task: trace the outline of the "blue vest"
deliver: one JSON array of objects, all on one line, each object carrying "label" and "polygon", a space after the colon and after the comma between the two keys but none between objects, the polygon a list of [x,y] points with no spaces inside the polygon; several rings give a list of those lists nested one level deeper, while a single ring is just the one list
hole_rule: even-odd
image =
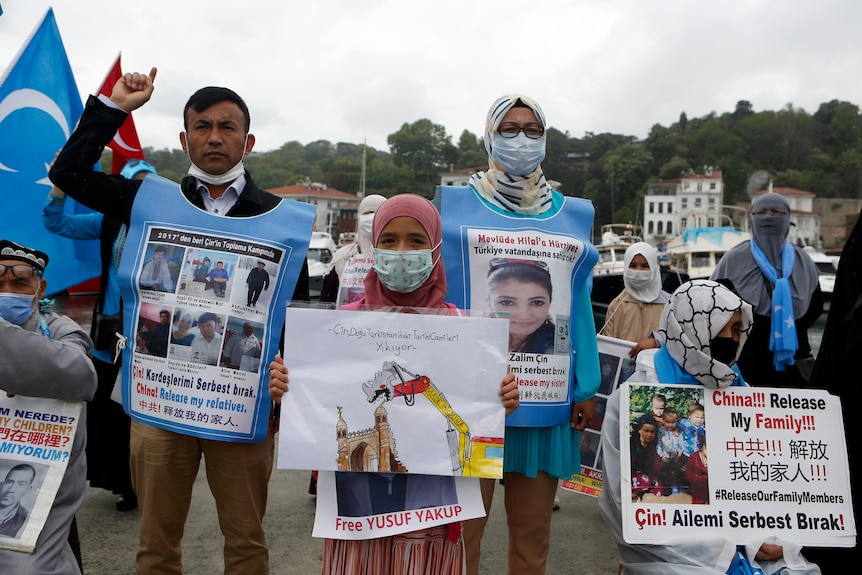
[{"label": "blue vest", "polygon": [[[599,255],[589,241],[594,212],[591,202],[554,193],[552,208],[539,216],[523,216],[502,211],[484,201],[471,187],[438,187],[435,203],[441,213],[443,241],[442,250],[448,282],[447,301],[474,312],[487,312],[499,317],[510,317],[509,367],[518,380],[521,404],[506,420],[507,426],[534,427],[563,425],[570,421],[574,387],[575,357],[574,341],[569,336],[569,325],[576,325],[577,295],[584,288]],[[552,289],[525,278],[525,274],[534,278],[548,277]],[[506,272],[510,279],[503,281],[501,271]]]},{"label": "blue vest", "polygon": [[[267,389],[267,362],[277,351],[286,308],[294,290],[306,254],[315,213],[315,206],[284,200],[266,214],[241,218],[221,217],[205,212],[189,202],[175,182],[151,175],[144,180],[134,201],[128,234],[118,273],[123,302],[124,332],[129,337],[122,361],[124,410],[136,421],[206,439],[260,443],[266,437],[270,404]],[[229,332],[241,331],[245,322],[252,322],[261,340],[260,364],[255,371],[230,369],[223,361],[222,352]],[[190,344],[173,343],[164,336],[177,328],[178,315],[189,313],[197,324],[204,313],[214,314],[216,331],[212,341],[197,333]],[[273,277],[270,302],[266,308],[247,307],[246,276],[261,261]],[[217,290],[206,284],[194,281],[193,269],[205,257],[222,262],[230,280]],[[166,250],[162,262],[171,273],[154,288],[152,278],[140,278],[143,268],[152,260],[157,245]],[[161,311],[168,310],[173,324],[167,327],[158,325]]]}]

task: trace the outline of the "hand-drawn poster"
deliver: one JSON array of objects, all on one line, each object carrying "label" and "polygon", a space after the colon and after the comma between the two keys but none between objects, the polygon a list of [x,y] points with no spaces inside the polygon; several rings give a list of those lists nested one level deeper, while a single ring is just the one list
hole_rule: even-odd
[{"label": "hand-drawn poster", "polygon": [[[378,538],[485,516],[478,479],[462,477],[388,473],[345,472],[321,471],[318,477],[318,493],[312,537],[358,540]],[[336,494],[331,497],[322,494]]]},{"label": "hand-drawn poster", "polygon": [[393,472],[501,478],[505,412],[498,392],[506,371],[506,322],[501,319],[360,311],[338,311],[291,308],[287,310],[284,360],[289,372],[289,391],[282,401],[278,468]]},{"label": "hand-drawn poster", "polygon": [[283,315],[304,262],[314,210],[313,206],[285,201],[266,214],[249,218],[218,217],[190,205],[179,190],[155,177],[147,177],[138,193],[118,274],[124,303],[124,332],[130,341],[126,344],[121,371],[124,409],[137,421],[210,440],[261,442],[267,433],[270,401],[266,391],[267,371],[259,369],[262,359],[275,356],[281,332]]},{"label": "hand-drawn poster", "polygon": [[0,547],[25,552],[33,552],[65,473],[77,429],[82,403],[18,396],[8,397],[3,392],[0,396]]},{"label": "hand-drawn poster", "polygon": [[600,335],[597,337],[601,375],[601,383],[596,396],[595,411],[585,430],[580,432],[581,472],[561,482],[561,488],[595,497],[600,496],[602,489],[602,469],[601,428],[608,398],[619,385],[624,382],[634,373],[636,362],[627,355],[635,343]]},{"label": "hand-drawn poster", "polygon": [[770,534],[800,545],[850,547],[856,543],[856,526],[852,511],[848,464],[839,399],[822,390],[808,389],[733,387],[712,390],[700,386],[628,384],[622,390],[621,418],[630,424],[620,427],[622,485],[631,485],[631,498],[623,497],[623,534],[627,543],[668,544],[684,538],[722,537],[741,545]]}]

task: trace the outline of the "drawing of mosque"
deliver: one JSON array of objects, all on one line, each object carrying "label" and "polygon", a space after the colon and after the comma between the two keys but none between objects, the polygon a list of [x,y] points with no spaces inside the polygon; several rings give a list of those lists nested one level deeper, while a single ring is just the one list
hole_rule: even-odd
[{"label": "drawing of mosque", "polygon": [[339,419],[336,425],[336,434],[338,445],[338,453],[337,462],[339,471],[407,472],[408,470],[397,458],[398,454],[395,446],[396,442],[389,425],[387,412],[382,403],[374,411],[375,422],[373,427],[358,431],[348,431],[348,427],[342,416],[342,407],[338,406]]}]

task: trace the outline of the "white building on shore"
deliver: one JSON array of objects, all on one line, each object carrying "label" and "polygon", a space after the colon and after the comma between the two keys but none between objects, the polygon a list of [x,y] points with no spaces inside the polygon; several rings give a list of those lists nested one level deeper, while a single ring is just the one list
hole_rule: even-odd
[{"label": "white building on shore", "polygon": [[722,207],[724,196],[724,187],[721,170],[710,166],[704,166],[704,174],[698,174],[690,170],[677,178],[666,180],[660,180],[650,185],[644,198],[644,241],[658,247],[687,229],[703,227],[716,227],[728,224],[727,219],[722,217]]}]

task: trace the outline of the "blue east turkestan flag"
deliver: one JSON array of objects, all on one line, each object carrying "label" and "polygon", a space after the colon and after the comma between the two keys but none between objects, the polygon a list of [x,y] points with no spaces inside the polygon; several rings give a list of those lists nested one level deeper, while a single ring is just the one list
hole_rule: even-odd
[{"label": "blue east turkestan flag", "polygon": [[[0,237],[47,252],[51,258],[46,273],[49,293],[56,293],[100,274],[97,240],[75,242],[52,234],[45,229],[42,222],[42,209],[51,187],[47,172],[55,154],[65,143],[83,111],[83,106],[52,10],[49,9],[38,28],[0,79],[0,216]],[[71,214],[76,211],[71,199],[67,199],[66,211]]]}]

